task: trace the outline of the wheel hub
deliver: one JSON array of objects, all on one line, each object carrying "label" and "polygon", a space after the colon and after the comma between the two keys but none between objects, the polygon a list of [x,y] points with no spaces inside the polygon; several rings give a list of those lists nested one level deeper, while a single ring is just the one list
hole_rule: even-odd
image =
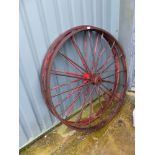
[{"label": "wheel hub", "polygon": [[102,79],[100,75],[98,75],[94,74],[92,77],[92,84],[97,85],[101,83],[102,81]]},{"label": "wheel hub", "polygon": [[84,77],[85,81],[89,81],[90,80],[91,81],[93,85],[97,85],[101,83],[102,81],[103,83],[103,81],[100,75],[96,74],[91,75],[90,73],[86,73],[82,76]]}]

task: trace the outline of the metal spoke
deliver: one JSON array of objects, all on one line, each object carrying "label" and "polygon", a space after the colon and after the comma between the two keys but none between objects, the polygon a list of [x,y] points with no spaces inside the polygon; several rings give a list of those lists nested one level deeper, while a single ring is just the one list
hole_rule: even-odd
[{"label": "metal spoke", "polygon": [[105,50],[105,48],[102,48],[98,54],[95,64],[95,72],[98,66],[99,60],[102,56]]},{"label": "metal spoke", "polygon": [[111,51],[108,57],[102,66],[98,69],[97,68],[97,72],[98,72],[103,69],[104,69],[103,66],[104,68],[112,57],[113,53],[112,54],[112,50],[115,44],[115,41],[114,41],[112,46],[110,50]]},{"label": "metal spoke", "polygon": [[82,89],[82,87],[79,89],[75,89],[70,92],[63,100],[58,101],[58,102],[55,106],[56,108],[66,101],[68,99],[76,92]]},{"label": "metal spoke", "polygon": [[105,72],[113,72],[111,71],[115,72],[115,70],[113,69],[104,71]]},{"label": "metal spoke", "polygon": [[[82,103],[82,107],[80,112],[79,115],[79,120],[78,118],[77,122],[80,121],[80,120],[82,116],[82,114],[85,108],[86,108],[90,101],[89,101],[92,94],[94,90],[94,87],[89,94],[88,98],[85,100],[86,101]],[[88,100],[88,104],[87,102]],[[86,105],[86,103],[87,103],[87,104]]]},{"label": "metal spoke", "polygon": [[79,122],[81,119],[84,108],[87,102],[86,101],[86,97],[89,92],[90,94],[90,87],[88,86],[86,90],[87,91],[84,91],[82,95],[83,95],[83,101],[81,105],[83,106],[80,108],[81,110],[77,118],[76,122]]},{"label": "metal spoke", "polygon": [[68,108],[64,111],[66,116],[67,115],[70,113],[74,106],[76,102],[80,96],[80,92],[79,91],[74,100]]},{"label": "metal spoke", "polygon": [[[71,59],[68,57],[60,52],[58,53],[65,58],[65,60],[67,60],[67,62],[69,62],[69,64],[70,64],[75,67],[79,71],[82,73],[87,71],[85,69],[76,63]],[[80,70],[80,69],[82,69]],[[83,70],[81,71],[81,70]],[[84,71],[82,72],[82,71]]]},{"label": "metal spoke", "polygon": [[83,75],[73,72],[66,71],[60,70],[56,70],[52,69],[51,71],[53,72],[62,73],[68,75],[78,76],[76,77],[80,76],[81,77]]},{"label": "metal spoke", "polygon": [[[91,100],[89,104],[90,106],[90,112],[89,117],[90,119],[93,112],[93,102],[92,104],[93,100],[93,95],[91,95]],[[94,85],[93,92],[95,90],[95,86]]]},{"label": "metal spoke", "polygon": [[116,83],[114,81],[104,80],[102,79],[104,83],[108,83],[112,84]]},{"label": "metal spoke", "polygon": [[58,95],[64,94],[71,91],[75,89],[76,90],[77,88],[77,90],[82,87],[91,83],[87,82],[83,84],[81,84],[81,85],[68,90],[57,94],[51,96],[53,97],[60,96]]},{"label": "metal spoke", "polygon": [[[104,87],[108,92],[109,90],[106,86],[102,84],[103,88]],[[121,99],[119,97],[114,94],[113,95],[118,99]],[[112,94],[110,94],[107,92],[106,91],[107,95],[111,96]]]},{"label": "metal spoke", "polygon": [[75,50],[79,56],[83,65],[87,71],[87,72],[91,72],[90,71],[85,59],[82,54],[75,40],[75,37],[73,36],[72,35],[71,40],[73,45],[75,49]]},{"label": "metal spoke", "polygon": [[106,94],[111,97],[111,96],[112,95],[107,92],[108,91],[110,90],[108,88],[107,91],[103,91],[105,90],[100,86],[98,87]]},{"label": "metal spoke", "polygon": [[[113,76],[116,74],[112,74],[108,76],[101,79],[105,79]],[[118,73],[125,72],[125,69],[124,71],[119,71],[114,73]]]},{"label": "metal spoke", "polygon": [[[107,72],[105,71],[112,66],[114,63],[115,65],[115,61],[111,63],[101,72],[99,73],[102,74],[103,72]],[[119,58],[123,57],[122,56],[122,55],[118,57]]]},{"label": "metal spoke", "polygon": [[104,72],[110,67],[114,64],[116,63],[114,62],[110,63],[102,72],[98,72],[101,74]]},{"label": "metal spoke", "polygon": [[96,65],[95,61],[96,63],[96,57],[97,47],[99,39],[100,34],[99,33],[96,37],[95,45],[93,53],[94,57],[93,56],[93,60],[92,73],[96,67],[95,65]]},{"label": "metal spoke", "polygon": [[99,92],[99,87],[97,85],[97,89],[94,90],[96,90],[96,94],[97,94],[99,99],[99,103],[103,109],[103,105],[101,103],[101,98],[100,100],[101,96],[100,91]]},{"label": "metal spoke", "polygon": [[64,86],[70,85],[77,82],[81,81],[81,79],[75,79],[77,80],[73,80],[69,82],[68,82],[58,85],[57,85],[50,89],[53,90],[58,89]]},{"label": "metal spoke", "polygon": [[[104,84],[105,83],[115,84],[115,81],[103,80]],[[124,84],[120,83],[118,84],[121,85],[122,87],[126,86]]]},{"label": "metal spoke", "polygon": [[111,52],[108,57],[104,63],[101,67],[97,69],[97,72],[99,72],[99,70],[102,74],[102,71],[104,68],[108,63],[112,57],[113,55]]},{"label": "metal spoke", "polygon": [[[88,33],[89,43],[90,47],[93,60],[94,58],[93,49],[92,44],[91,35],[89,30]],[[92,65],[93,67],[93,63],[92,61]]]},{"label": "metal spoke", "polygon": [[88,37],[88,36],[87,32],[85,32],[84,45],[84,56],[87,62],[88,58],[88,53],[86,49],[87,49]]},{"label": "metal spoke", "polygon": [[61,76],[72,77],[73,78],[84,79],[82,76],[82,75],[72,72],[67,72],[59,70],[53,70],[52,68],[51,73],[52,74]]}]

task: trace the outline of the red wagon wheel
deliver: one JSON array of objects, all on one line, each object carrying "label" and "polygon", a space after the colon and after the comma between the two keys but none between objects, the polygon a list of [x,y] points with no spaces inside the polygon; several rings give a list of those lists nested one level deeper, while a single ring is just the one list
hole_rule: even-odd
[{"label": "red wagon wheel", "polygon": [[79,130],[87,130],[91,131],[100,128],[109,122],[119,110],[123,102],[123,101],[127,87],[127,73],[125,56],[121,47],[115,38],[110,34],[104,30],[97,28],[93,26],[79,26],[71,29],[67,31],[58,37],[50,47],[44,59],[41,72],[41,89],[47,105],[50,111],[63,123],[72,128]]}]

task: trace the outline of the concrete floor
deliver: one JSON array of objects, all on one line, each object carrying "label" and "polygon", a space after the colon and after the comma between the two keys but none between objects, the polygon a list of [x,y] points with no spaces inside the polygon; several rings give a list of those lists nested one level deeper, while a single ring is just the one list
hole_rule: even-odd
[{"label": "concrete floor", "polygon": [[132,124],[133,121],[132,114],[134,107],[134,94],[132,93],[128,93],[125,100],[125,104],[123,106],[121,110],[113,120],[105,127],[95,132],[88,134],[75,131],[71,129],[70,129],[64,125],[61,125],[57,127],[51,131],[29,146],[20,151],[20,155],[134,155],[135,149],[135,130]]}]

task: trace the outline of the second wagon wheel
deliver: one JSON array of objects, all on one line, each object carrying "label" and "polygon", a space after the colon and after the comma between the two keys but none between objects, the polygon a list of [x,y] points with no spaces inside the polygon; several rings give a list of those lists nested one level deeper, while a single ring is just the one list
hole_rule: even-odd
[{"label": "second wagon wheel", "polygon": [[58,37],[50,47],[46,55],[42,66],[41,77],[41,84],[42,92],[46,101],[46,103],[50,111],[63,123],[72,128],[79,130],[85,130],[90,131],[95,130],[102,127],[108,123],[114,116],[118,111],[122,105],[126,90],[127,86],[127,73],[125,57],[122,49],[115,38],[110,34],[104,30],[91,26],[79,26],[71,29],[67,31]]}]

